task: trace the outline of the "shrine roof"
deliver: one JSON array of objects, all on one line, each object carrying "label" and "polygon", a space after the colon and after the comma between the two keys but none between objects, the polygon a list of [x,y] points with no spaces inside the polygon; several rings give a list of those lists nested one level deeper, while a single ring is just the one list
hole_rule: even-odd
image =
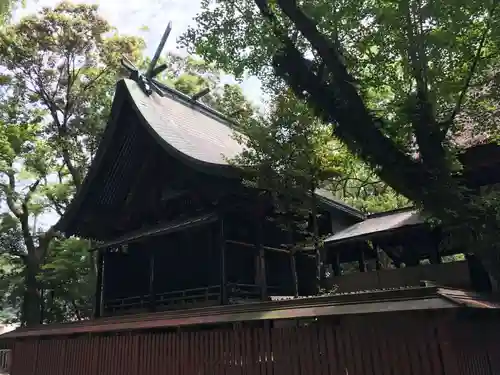
[{"label": "shrine roof", "polygon": [[425,220],[421,213],[413,208],[406,208],[397,210],[384,212],[370,215],[364,220],[340,231],[328,237],[324,240],[325,244],[331,245],[349,241],[365,239],[370,236],[389,232],[406,227],[418,226],[424,224]]},{"label": "shrine roof", "polygon": [[[122,78],[117,84],[110,118],[96,154],[82,185],[59,224],[57,229],[71,235],[76,233],[74,227],[75,220],[80,220],[81,209],[91,200],[111,198],[87,197],[91,192],[106,190],[106,194],[112,194],[119,184],[115,181],[121,178],[117,170],[122,171],[138,163],[137,159],[142,157],[150,147],[160,147],[169,155],[188,167],[207,174],[231,178],[242,178],[242,171],[231,164],[230,160],[242,152],[245,148],[234,138],[238,133],[238,125],[216,111],[169,87],[159,84],[161,92],[146,93],[137,81]],[[320,204],[330,210],[339,210],[359,220],[365,217],[363,213],[335,199],[327,191],[317,191]],[[112,168],[111,165],[120,163],[120,166]]]}]

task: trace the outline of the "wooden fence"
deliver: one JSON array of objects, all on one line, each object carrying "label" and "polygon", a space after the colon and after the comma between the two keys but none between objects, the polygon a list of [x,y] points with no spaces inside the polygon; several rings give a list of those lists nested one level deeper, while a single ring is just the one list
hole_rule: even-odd
[{"label": "wooden fence", "polygon": [[188,332],[131,333],[118,335],[19,341],[14,345],[12,375],[227,375],[399,375],[491,375],[500,373],[498,340],[481,339],[477,329],[486,329],[491,331],[492,327],[470,327],[457,334],[453,326],[467,327],[468,322],[459,322],[441,327],[425,319],[408,320],[395,318],[381,320],[371,316],[353,316],[341,321],[328,321],[311,323],[301,327],[249,328],[219,329]]}]

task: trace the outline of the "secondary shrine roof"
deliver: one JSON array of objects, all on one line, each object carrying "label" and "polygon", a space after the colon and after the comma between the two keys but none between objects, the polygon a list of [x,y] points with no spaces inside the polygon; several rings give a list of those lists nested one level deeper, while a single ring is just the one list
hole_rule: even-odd
[{"label": "secondary shrine roof", "polygon": [[365,220],[355,224],[345,229],[340,231],[324,240],[325,244],[336,244],[341,242],[367,238],[372,235],[390,232],[405,227],[415,226],[423,224],[425,221],[421,213],[415,209],[409,208],[371,215]]}]

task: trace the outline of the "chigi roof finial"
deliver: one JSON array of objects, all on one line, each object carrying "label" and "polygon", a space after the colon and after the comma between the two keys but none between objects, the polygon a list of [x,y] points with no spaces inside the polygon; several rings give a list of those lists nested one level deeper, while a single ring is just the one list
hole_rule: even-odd
[{"label": "chigi roof finial", "polygon": [[153,79],[167,68],[167,64],[161,64],[160,66],[156,67],[159,58],[164,48],[166,42],[172,30],[172,22],[170,21],[167,26],[153,57],[145,74],[141,73],[137,67],[125,56],[122,56],[122,65],[130,74],[130,79],[135,80],[147,95],[151,95],[154,90],[156,92],[163,97],[164,93],[154,82]]}]

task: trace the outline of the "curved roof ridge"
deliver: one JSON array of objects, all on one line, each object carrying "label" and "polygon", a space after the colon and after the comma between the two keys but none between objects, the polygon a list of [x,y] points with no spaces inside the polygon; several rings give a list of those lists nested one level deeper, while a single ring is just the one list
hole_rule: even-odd
[{"label": "curved roof ridge", "polygon": [[124,79],[123,83],[134,108],[141,118],[143,123],[155,138],[160,141],[167,150],[185,157],[190,161],[208,166],[219,167],[229,167],[228,159],[234,158],[244,150],[244,146],[235,139],[234,134],[237,130],[233,129],[226,121],[213,115],[209,115],[195,108],[192,103],[181,100],[175,94],[163,97],[154,92],[148,96],[134,80]]}]

